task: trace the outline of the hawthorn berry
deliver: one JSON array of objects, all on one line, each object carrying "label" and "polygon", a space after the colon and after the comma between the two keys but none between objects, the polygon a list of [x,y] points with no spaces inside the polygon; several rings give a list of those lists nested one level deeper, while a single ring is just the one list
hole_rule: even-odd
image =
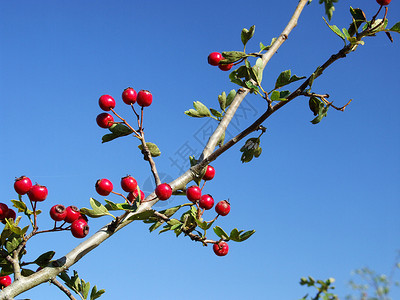
[{"label": "hawthorn berry", "polygon": [[98,180],[95,185],[95,188],[98,194],[102,196],[108,196],[111,192],[113,189],[113,185],[110,180],[104,178]]},{"label": "hawthorn berry", "polygon": [[224,256],[228,254],[229,248],[228,244],[226,242],[222,241],[218,242],[220,243],[215,243],[213,246],[213,250],[216,255],[219,256]]},{"label": "hawthorn berry", "polygon": [[[136,200],[138,196],[138,192],[137,189],[134,191],[129,193],[127,197],[129,201],[133,202],[134,201]],[[142,201],[145,197],[144,191],[140,190],[141,199]]]},{"label": "hawthorn berry", "polygon": [[24,176],[22,176],[18,178],[17,177],[14,183],[14,188],[16,192],[20,195],[23,195],[27,193],[32,186],[32,182],[31,181],[28,177]]},{"label": "hawthorn berry", "polygon": [[222,57],[221,53],[217,52],[213,52],[209,54],[208,59],[208,63],[213,66],[218,66],[220,61],[224,58]]},{"label": "hawthorn berry", "polygon": [[166,200],[170,198],[172,194],[172,189],[170,185],[166,183],[162,183],[156,187],[155,192],[157,196],[160,200]]},{"label": "hawthorn berry", "polygon": [[64,220],[68,213],[64,205],[58,204],[59,205],[55,205],[51,208],[49,213],[50,213],[51,218],[55,221],[60,221]]},{"label": "hawthorn berry", "polygon": [[132,192],[136,190],[138,185],[137,186],[137,181],[133,177],[128,175],[128,176],[121,178],[121,185],[122,189],[126,192]]},{"label": "hawthorn berry", "polygon": [[122,94],[122,98],[123,102],[129,105],[135,103],[137,99],[137,94],[135,90],[133,88],[129,87],[125,89]]},{"label": "hawthorn berry", "polygon": [[214,200],[212,196],[208,194],[201,196],[201,200],[200,198],[199,203],[200,208],[202,208],[206,210],[208,210],[212,208],[214,204]]},{"label": "hawthorn berry", "polygon": [[223,71],[229,71],[233,66],[232,62],[231,64],[218,64],[219,69]]},{"label": "hawthorn berry", "polygon": [[44,201],[47,197],[48,195],[48,191],[46,186],[38,185],[40,184],[34,184],[27,193],[28,196],[31,201],[35,202],[39,202]]},{"label": "hawthorn berry", "polygon": [[197,202],[195,201],[200,200],[202,192],[200,188],[197,186],[190,186],[186,191],[186,195],[189,200],[193,202]]},{"label": "hawthorn berry", "polygon": [[8,212],[5,218],[7,219],[11,219],[16,220],[16,213],[12,208],[11,210],[9,207]]},{"label": "hawthorn berry", "polygon": [[141,90],[137,95],[137,99],[136,99],[139,106],[146,107],[150,106],[152,102],[152,97],[153,99],[151,92],[147,90]]},{"label": "hawthorn berry", "polygon": [[82,238],[86,237],[89,232],[89,227],[87,223],[84,219],[78,219],[71,223],[71,232],[74,237],[78,238]]},{"label": "hawthorn berry", "polygon": [[64,221],[68,223],[71,223],[78,219],[82,216],[79,210],[76,206],[69,206],[65,209],[66,213],[66,216],[64,217]]},{"label": "hawthorn berry", "polygon": [[2,220],[6,218],[8,214],[9,209],[7,205],[4,203],[0,203],[0,220]]},{"label": "hawthorn berry", "polygon": [[113,116],[107,113],[101,113],[96,117],[96,121],[99,127],[104,128],[108,128],[110,127],[114,124],[114,120]]},{"label": "hawthorn berry", "polygon": [[113,97],[109,95],[102,95],[99,99],[99,105],[101,109],[105,111],[109,111],[114,108],[115,108],[116,103]]},{"label": "hawthorn berry", "polygon": [[379,5],[383,6],[390,5],[388,4],[392,1],[390,0],[376,0],[378,4],[381,4]]},{"label": "hawthorn berry", "polygon": [[12,282],[11,277],[8,275],[4,276],[0,276],[0,288],[3,288],[9,286]]},{"label": "hawthorn berry", "polygon": [[215,211],[218,212],[216,213],[222,216],[226,216],[230,211],[230,205],[228,201],[224,200],[222,200],[217,203],[215,207]]},{"label": "hawthorn berry", "polygon": [[213,179],[215,175],[215,170],[212,166],[208,165],[205,173],[203,176],[203,180],[208,181]]}]

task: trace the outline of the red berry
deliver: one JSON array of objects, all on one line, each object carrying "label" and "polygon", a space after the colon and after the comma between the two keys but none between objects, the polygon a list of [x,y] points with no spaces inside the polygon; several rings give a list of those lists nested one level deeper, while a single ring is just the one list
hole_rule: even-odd
[{"label": "red berry", "polygon": [[233,66],[232,62],[231,64],[218,64],[219,69],[223,71],[229,71]]},{"label": "red berry", "polygon": [[15,180],[14,187],[15,191],[20,195],[23,195],[27,193],[32,186],[32,182],[31,181],[28,177],[24,176],[21,176]]},{"label": "red berry", "polygon": [[55,221],[60,221],[64,220],[67,215],[67,211],[64,205],[58,204],[59,205],[54,205],[50,210],[50,214],[51,218]]},{"label": "red berry", "polygon": [[137,95],[137,102],[139,106],[145,107],[150,106],[152,102],[152,97],[153,99],[151,92],[150,92],[147,90],[141,90]]},{"label": "red berry", "polygon": [[137,98],[137,94],[135,90],[133,88],[129,87],[125,89],[122,94],[122,98],[123,102],[129,105],[135,103]]},{"label": "red berry", "polygon": [[38,184],[34,184],[30,189],[27,194],[30,200],[35,202],[39,201],[39,202],[43,201],[47,198],[48,194],[48,191],[46,186],[42,186]]},{"label": "red berry", "polygon": [[0,276],[0,287],[3,288],[9,286],[12,282],[11,277],[7,275],[5,276]]},{"label": "red berry", "polygon": [[0,203],[0,220],[2,220],[6,218],[8,214],[9,209],[7,205],[3,203]]},{"label": "red berry", "polygon": [[207,210],[211,209],[212,208],[214,204],[214,200],[211,195],[207,194],[202,196],[199,202],[199,206],[204,209]]},{"label": "red berry", "polygon": [[222,241],[213,245],[213,249],[214,253],[218,256],[224,256],[228,254],[229,248],[228,244],[226,242]]},{"label": "red berry", "polygon": [[170,198],[172,194],[172,189],[170,185],[166,183],[162,183],[156,187],[155,192],[157,196],[160,200],[166,200]]},{"label": "red berry", "polygon": [[224,200],[222,200],[217,203],[215,207],[215,211],[218,212],[216,213],[222,216],[226,216],[230,211],[230,205],[228,201]]},{"label": "red berry", "polygon": [[219,63],[223,58],[221,54],[222,53],[217,52],[213,52],[209,54],[208,59],[208,63],[213,66],[217,66]]},{"label": "red berry", "polygon": [[388,5],[391,1],[392,0],[377,0],[377,3],[383,6],[384,6]]},{"label": "red berry", "polygon": [[96,182],[95,186],[97,193],[102,196],[108,196],[111,192],[113,189],[113,184],[107,179],[100,179]]},{"label": "red berry", "polygon": [[214,178],[215,174],[215,170],[212,166],[208,165],[205,173],[203,177],[203,180],[208,181],[208,180],[212,180]]},{"label": "red berry", "polygon": [[197,186],[190,186],[186,191],[186,195],[189,200],[193,202],[197,202],[195,201],[200,200],[201,196],[202,193],[200,188]]},{"label": "red berry", "polygon": [[[134,191],[129,193],[127,197],[129,201],[133,202],[134,201],[136,200],[138,196],[138,192],[137,189]],[[142,201],[145,197],[144,191],[140,190],[141,200]]]},{"label": "red berry", "polygon": [[109,110],[115,108],[116,103],[113,97],[109,95],[102,95],[99,99],[99,105],[102,110],[107,111],[111,111]]},{"label": "red berry", "polygon": [[8,211],[6,218],[7,219],[11,219],[15,220],[16,218],[16,212],[12,209],[9,208]]},{"label": "red berry", "polygon": [[132,192],[136,190],[138,185],[137,186],[137,181],[131,176],[126,176],[121,179],[121,185],[122,189],[126,192]]},{"label": "red berry", "polygon": [[82,216],[79,210],[76,206],[69,206],[65,209],[66,211],[66,215],[64,219],[65,222],[70,223],[74,222],[76,220]]},{"label": "red berry", "polygon": [[114,124],[114,120],[113,116],[107,113],[101,113],[96,117],[96,121],[99,127],[104,128],[108,128],[110,127]]},{"label": "red berry", "polygon": [[89,232],[89,227],[87,223],[84,219],[78,219],[71,223],[71,232],[74,237],[79,238],[84,238]]}]

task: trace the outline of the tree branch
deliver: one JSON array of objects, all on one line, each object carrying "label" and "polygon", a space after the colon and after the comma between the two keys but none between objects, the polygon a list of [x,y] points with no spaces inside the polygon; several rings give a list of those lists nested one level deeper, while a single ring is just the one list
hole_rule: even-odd
[{"label": "tree branch", "polygon": [[53,278],[49,281],[51,281],[51,283],[58,287],[61,291],[65,293],[71,300],[76,300],[76,298],[71,294],[70,290],[60,283],[56,278]]}]

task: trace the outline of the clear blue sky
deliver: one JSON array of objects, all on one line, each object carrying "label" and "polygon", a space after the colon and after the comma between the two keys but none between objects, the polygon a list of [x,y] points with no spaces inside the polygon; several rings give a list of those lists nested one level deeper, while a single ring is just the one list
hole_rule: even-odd
[{"label": "clear blue sky", "polygon": [[[347,293],[351,270],[368,265],[379,272],[389,272],[399,245],[399,202],[400,160],[398,81],[400,34],[393,34],[393,44],[381,33],[329,69],[314,84],[314,92],[328,93],[338,106],[354,99],[344,113],[331,110],[318,126],[308,122],[313,118],[306,99],[297,99],[264,124],[268,129],[262,140],[263,154],[247,165],[240,162],[240,144],[214,162],[217,177],[204,188],[217,200],[231,199],[232,212],[218,223],[224,228],[255,229],[257,233],[244,243],[230,242],[230,253],[225,258],[216,257],[211,249],[172,234],[149,233],[146,224],[135,223],[116,234],[74,266],[84,279],[108,291],[101,299],[278,299],[299,299],[310,290],[298,285],[299,277],[336,278],[337,293],[342,297]],[[117,111],[128,116],[129,110],[119,98],[125,87],[151,90],[154,96],[153,104],[145,113],[145,129],[148,141],[157,143],[163,154],[155,161],[164,178],[174,178],[181,173],[171,160],[179,160],[183,146],[190,146],[194,152],[201,152],[204,139],[202,132],[208,125],[207,120],[190,118],[182,114],[197,100],[217,109],[217,94],[237,87],[228,80],[228,74],[208,65],[206,59],[210,51],[241,50],[240,30],[256,24],[256,34],[247,48],[257,50],[260,40],[265,44],[282,32],[298,1],[218,1],[25,1],[0,1],[0,89],[2,99],[0,188],[2,201],[7,203],[16,196],[12,186],[14,178],[24,174],[49,188],[49,197],[41,206],[44,212],[39,222],[43,229],[53,226],[46,214],[51,206],[58,203],[87,207],[90,196],[102,200],[94,191],[95,180],[107,177],[117,186],[121,177],[131,173],[146,192],[151,190],[149,167],[140,157],[136,140],[129,137],[101,145],[101,136],[107,132],[97,127],[94,117],[101,112],[96,102],[101,94],[111,94],[118,100]],[[307,76],[344,45],[321,20],[325,9],[315,0],[304,11],[297,27],[266,69],[263,84],[270,91],[280,72],[288,69],[300,76]],[[59,258],[80,242],[66,232],[40,236],[29,245],[26,260],[35,259],[40,253],[54,249]],[[349,6],[360,7],[370,16],[379,8],[374,0],[341,1],[337,6],[332,22],[342,29],[350,23]],[[255,96],[248,96],[245,103],[249,109],[228,131],[235,134],[263,112],[266,103]],[[66,299],[55,287],[44,284],[24,294],[25,299]],[[389,25],[399,22],[400,3],[392,0],[389,11]],[[105,218],[90,221],[92,234],[110,219]],[[185,199],[176,197],[168,205],[182,204]]]}]

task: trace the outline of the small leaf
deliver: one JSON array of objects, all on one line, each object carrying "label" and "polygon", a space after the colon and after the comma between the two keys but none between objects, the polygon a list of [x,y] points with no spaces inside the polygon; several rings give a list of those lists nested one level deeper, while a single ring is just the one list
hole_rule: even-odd
[{"label": "small leaf", "polygon": [[259,147],[255,149],[253,153],[254,155],[254,157],[258,158],[261,154],[262,153],[262,149],[263,148]]},{"label": "small leaf", "polygon": [[184,113],[189,116],[192,117],[200,118],[204,116],[201,116],[197,111],[193,109],[190,109],[184,112]]},{"label": "small leaf", "polygon": [[152,210],[148,210],[143,212],[142,212],[134,215],[129,218],[129,220],[143,220],[143,221],[148,219],[155,214],[154,213]]},{"label": "small leaf", "polygon": [[314,116],[318,115],[318,114],[320,110],[324,105],[322,101],[316,97],[311,97],[309,101],[309,107],[312,112],[313,112]]},{"label": "small leaf", "polygon": [[42,254],[33,262],[35,263],[41,267],[44,267],[48,265],[48,264],[51,260],[54,257],[55,253],[54,251],[49,251],[47,252]]},{"label": "small leaf", "polygon": [[250,237],[255,233],[255,230],[249,230],[251,231],[247,231],[241,234],[240,234],[239,238],[241,243],[242,242],[246,240]]},{"label": "small leaf", "polygon": [[397,23],[392,27],[388,30],[395,32],[400,33],[400,22]]},{"label": "small leaf", "polygon": [[204,104],[199,101],[194,101],[193,104],[194,107],[198,113],[202,116],[211,116],[211,114],[209,110]]},{"label": "small leaf", "polygon": [[257,83],[261,84],[262,80],[263,72],[263,62],[261,58],[259,58],[256,60],[256,64],[252,67],[252,71],[254,74],[256,78],[254,79],[258,82]]},{"label": "small leaf", "polygon": [[220,106],[221,110],[225,111],[226,107],[226,103],[227,99],[225,91],[224,93],[223,91],[221,95],[218,95],[218,99]]},{"label": "small leaf", "polygon": [[240,241],[239,236],[239,232],[237,228],[235,228],[231,231],[230,235],[230,239],[233,241],[237,241],[236,242]]},{"label": "small leaf", "polygon": [[18,209],[18,212],[25,212],[27,210],[27,206],[26,205],[23,201],[17,200],[11,200],[11,203],[12,201],[14,207]]},{"label": "small leaf", "polygon": [[229,236],[221,227],[217,226],[213,228],[214,231],[216,235],[225,240],[229,240]]},{"label": "small leaf", "polygon": [[273,101],[284,101],[288,100],[285,98],[288,97],[290,95],[290,91],[280,91],[280,92],[275,90],[275,91],[272,92],[270,98]]},{"label": "small leaf", "polygon": [[226,101],[226,107],[229,107],[234,99],[236,95],[236,90],[232,89],[227,96]]},{"label": "small leaf", "polygon": [[340,30],[336,25],[329,25],[329,23],[325,20],[327,19],[323,18],[326,23],[331,30],[342,39],[345,43],[346,45],[346,37]]},{"label": "small leaf", "polygon": [[219,62],[222,64],[226,64],[233,63],[242,59],[243,58],[247,57],[247,55],[245,52],[235,51],[231,51],[227,52],[222,52],[222,56],[225,58]]},{"label": "small leaf", "polygon": [[[146,145],[148,149],[149,150],[152,157],[157,157],[161,155],[161,152],[156,144],[150,142],[146,142]],[[142,152],[143,150],[143,145],[139,145],[138,147]]]},{"label": "small leaf", "polygon": [[223,117],[222,113],[212,108],[210,110],[213,115],[218,118],[222,118]]},{"label": "small leaf", "polygon": [[107,215],[109,215],[115,218],[107,209],[107,208],[98,201],[93,198],[90,198],[90,204],[92,208],[92,209],[85,208],[81,208],[80,211],[82,213],[92,218],[96,218],[101,217]]},{"label": "small leaf", "polygon": [[249,40],[253,37],[255,30],[255,25],[253,25],[249,30],[245,28],[242,29],[241,35],[241,39],[244,46],[246,45]]},{"label": "small leaf", "polygon": [[273,38],[270,44],[270,45],[267,46],[263,45],[264,44],[260,42],[260,51],[268,51],[272,46],[276,40],[276,38]]},{"label": "small leaf", "polygon": [[128,127],[127,126],[120,123],[115,123],[108,129],[112,132],[109,134],[107,134],[102,137],[102,143],[108,142],[117,138],[129,135],[134,132]]},{"label": "small leaf", "polygon": [[104,291],[106,290],[102,289],[98,291],[97,292],[97,288],[95,285],[92,289],[90,296],[90,300],[94,300],[98,298],[103,294],[106,292]]}]

